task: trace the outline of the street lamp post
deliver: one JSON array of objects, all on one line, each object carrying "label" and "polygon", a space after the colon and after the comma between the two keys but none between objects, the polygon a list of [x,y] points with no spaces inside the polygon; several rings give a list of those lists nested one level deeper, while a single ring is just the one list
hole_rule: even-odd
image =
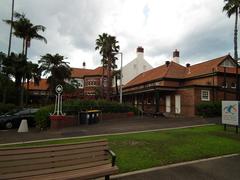
[{"label": "street lamp post", "polygon": [[122,65],[123,57],[123,53],[121,52],[118,53],[121,55],[121,61],[120,74],[120,102],[122,105]]}]

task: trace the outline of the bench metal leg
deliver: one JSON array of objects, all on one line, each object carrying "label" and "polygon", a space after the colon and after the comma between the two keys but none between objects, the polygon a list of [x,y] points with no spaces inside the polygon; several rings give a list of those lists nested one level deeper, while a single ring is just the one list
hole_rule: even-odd
[{"label": "bench metal leg", "polygon": [[110,180],[110,176],[108,174],[106,177],[105,175],[105,180]]}]

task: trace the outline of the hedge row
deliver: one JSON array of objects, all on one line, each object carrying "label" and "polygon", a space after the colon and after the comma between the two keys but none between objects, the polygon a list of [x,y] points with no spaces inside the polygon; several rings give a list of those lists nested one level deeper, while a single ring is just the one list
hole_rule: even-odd
[{"label": "hedge row", "polygon": [[[134,107],[124,104],[120,104],[117,102],[110,101],[104,100],[72,100],[70,101],[65,101],[63,104],[63,113],[70,114],[75,114],[80,111],[95,109],[102,110],[103,113],[107,113],[128,112],[132,112],[137,113],[137,109]],[[36,125],[38,128],[43,129],[49,127],[50,123],[49,116],[54,110],[54,105],[49,105],[51,106],[47,106],[40,108],[40,110],[35,114]]]},{"label": "hedge row", "polygon": [[221,116],[221,108],[222,110],[221,102],[217,101],[219,102],[203,102],[199,104],[196,106],[197,114],[198,115],[205,117],[214,117]]}]

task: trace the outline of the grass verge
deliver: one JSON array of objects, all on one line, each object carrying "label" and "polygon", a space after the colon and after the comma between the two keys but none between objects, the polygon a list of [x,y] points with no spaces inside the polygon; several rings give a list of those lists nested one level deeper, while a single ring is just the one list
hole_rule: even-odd
[{"label": "grass verge", "polygon": [[108,139],[111,149],[117,154],[117,164],[120,169],[120,172],[126,172],[143,169],[174,163],[199,159],[234,153],[240,153],[240,134],[235,134],[234,129],[228,128],[228,131],[223,131],[223,127],[219,125],[215,125],[213,126],[207,126],[181,129],[139,133],[119,135],[114,135],[95,137],[81,138],[49,141],[25,144],[19,144],[13,146],[35,146],[51,144],[57,144],[70,143],[104,138]]}]

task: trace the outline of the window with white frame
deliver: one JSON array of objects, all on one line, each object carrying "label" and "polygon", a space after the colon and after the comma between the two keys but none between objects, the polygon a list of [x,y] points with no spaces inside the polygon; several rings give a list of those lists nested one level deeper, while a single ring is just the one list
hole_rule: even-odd
[{"label": "window with white frame", "polygon": [[201,100],[204,101],[210,101],[210,91],[208,90],[201,90]]}]

